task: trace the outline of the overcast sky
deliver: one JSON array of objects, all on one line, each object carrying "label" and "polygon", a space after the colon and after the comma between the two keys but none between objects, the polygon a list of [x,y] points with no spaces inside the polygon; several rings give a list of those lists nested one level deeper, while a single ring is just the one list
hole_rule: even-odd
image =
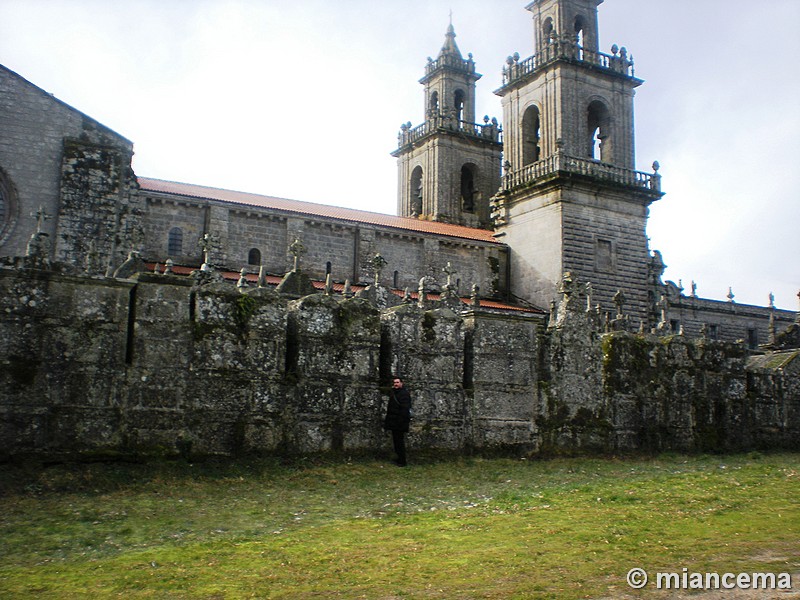
[{"label": "overcast sky", "polygon": [[[505,57],[517,51],[524,58],[533,54],[531,14],[524,10],[525,0],[99,0],[0,0],[0,63],[134,142],[137,175],[390,213],[396,213],[397,162],[388,154],[396,148],[399,124],[423,122],[423,88],[418,83],[428,56],[435,56],[443,43],[451,8],[460,51],[473,54],[482,78],[478,83],[478,121],[485,114],[503,119],[497,90]],[[648,172],[654,159],[660,162],[666,196],[652,207],[648,231],[652,249],[661,250],[668,267],[664,279],[697,283],[700,296],[725,300],[730,285],[738,303],[766,304],[771,290],[779,307],[797,311],[800,286],[800,167],[800,75],[796,34],[800,16],[800,0],[607,0],[599,7],[601,52],[615,44],[626,46],[636,62],[636,75],[646,81],[636,95],[637,168]]]}]

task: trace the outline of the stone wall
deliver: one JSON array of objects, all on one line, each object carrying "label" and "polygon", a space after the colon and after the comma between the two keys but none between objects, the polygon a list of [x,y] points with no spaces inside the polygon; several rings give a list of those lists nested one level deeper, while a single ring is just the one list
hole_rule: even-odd
[{"label": "stone wall", "polygon": [[800,447],[800,398],[797,373],[800,369],[800,350],[788,348],[753,353],[744,342],[732,343],[682,335],[633,334],[628,331],[628,318],[623,314],[606,323],[595,310],[586,310],[587,300],[577,284],[564,285],[564,297],[552,319],[544,361],[550,366],[546,379],[541,380],[542,406],[539,416],[539,450],[550,452],[589,450],[612,452],[635,449],[649,451],[727,451],[760,448],[795,448]]},{"label": "stone wall", "polygon": [[677,325],[684,330],[684,334],[690,337],[698,337],[704,333],[711,339],[732,342],[743,340],[751,349],[770,342],[770,317],[772,316],[777,331],[784,329],[791,324],[795,317],[794,313],[768,306],[756,306],[727,301],[718,301],[691,296],[687,296],[668,286],[666,291],[671,292],[667,298],[666,311],[667,322]]},{"label": "stone wall", "polygon": [[752,448],[797,448],[800,441],[800,351],[786,346],[776,352],[752,354],[742,345],[697,338],[627,333],[624,314],[605,324],[576,284],[567,287],[548,324],[537,314],[492,311],[444,294],[444,300],[417,299],[381,310],[368,298],[314,294],[293,300],[270,288],[237,287],[210,271],[187,276],[141,273],[128,280],[89,275],[30,256],[0,261],[0,442],[4,455],[231,455],[261,453],[388,451],[389,437],[381,430],[390,374],[401,374],[412,392],[415,408],[408,445],[415,449],[511,449],[522,452],[556,453],[679,450],[713,451]]},{"label": "stone wall", "polygon": [[[256,273],[260,265],[247,265],[250,249],[258,249],[261,264],[269,274],[280,275],[292,267],[293,259],[287,249],[294,239],[300,239],[307,252],[303,257],[303,267],[311,277],[324,281],[329,270],[334,280],[342,284],[347,278],[353,283],[372,281],[374,273],[370,262],[377,252],[388,261],[380,282],[387,287],[416,289],[421,276],[441,278],[441,271],[449,262],[459,274],[462,289],[466,294],[473,284],[478,284],[485,295],[500,296],[508,292],[506,247],[498,243],[455,238],[441,235],[383,228],[375,225],[309,215],[302,216],[254,206],[245,208],[234,204],[167,194],[142,193],[147,208],[142,217],[145,243],[142,255],[147,261],[163,263],[170,257],[176,264],[200,265],[203,261],[199,240],[206,232],[214,239],[209,260],[217,267],[237,271],[244,267]],[[177,226],[183,233],[182,254],[170,256],[168,252],[169,231]]]},{"label": "stone wall", "polygon": [[[118,265],[141,237],[139,229],[139,210],[131,168],[132,143],[103,125],[63,103],[6,68],[0,66],[0,176],[9,192],[7,216],[0,224],[0,256],[23,255],[30,234],[39,227],[51,236],[53,257],[85,266],[90,251],[86,239],[94,240],[92,263],[97,263],[99,272],[104,272],[110,261]],[[37,225],[39,208],[46,216]]]}]

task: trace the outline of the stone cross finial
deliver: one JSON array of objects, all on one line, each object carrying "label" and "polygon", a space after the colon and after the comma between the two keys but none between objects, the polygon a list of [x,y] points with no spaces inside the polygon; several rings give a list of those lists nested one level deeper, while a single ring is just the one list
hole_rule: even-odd
[{"label": "stone cross finial", "polygon": [[442,270],[447,276],[446,287],[449,291],[453,288],[452,283],[452,278],[457,272],[452,266],[449,260],[446,265]]},{"label": "stone cross finial", "polygon": [[775,346],[777,341],[777,331],[776,327],[774,309],[774,305],[771,304],[770,306],[773,310],[770,311],[768,325],[769,343],[771,346]]},{"label": "stone cross finial", "polygon": [[376,286],[380,285],[380,279],[382,271],[388,263],[379,253],[376,253],[374,257],[371,259],[370,264],[372,265],[374,277],[374,285]]},{"label": "stone cross finial", "polygon": [[775,307],[775,297],[773,293],[774,292],[770,292],[768,297],[769,299],[769,308],[774,309]]},{"label": "stone cross finial", "polygon": [[480,307],[480,288],[477,284],[473,284],[472,289],[471,298],[471,302],[472,306],[476,308]]},{"label": "stone cross finial", "polygon": [[36,233],[42,233],[42,227],[46,219],[52,218],[46,212],[43,206],[40,205],[36,212],[31,214],[32,217],[36,217],[37,223]]},{"label": "stone cross finial", "polygon": [[240,277],[237,282],[237,287],[239,288],[243,288],[247,286],[246,273],[246,268],[243,267],[240,271]]},{"label": "stone cross finial", "polygon": [[288,249],[290,254],[293,256],[293,271],[298,271],[300,264],[300,257],[306,253],[307,251],[305,247],[302,243],[300,239],[296,237],[292,243],[290,244]]},{"label": "stone cross finial", "polygon": [[696,291],[697,293],[697,286],[695,281],[693,279],[691,282],[691,297],[693,297],[693,298],[697,296]]},{"label": "stone cross finial", "polygon": [[566,296],[570,296],[574,291],[575,281],[571,272],[568,271],[563,274],[562,279],[558,287],[558,291]]},{"label": "stone cross finial", "polygon": [[618,290],[614,296],[613,301],[616,307],[617,311],[617,318],[621,318],[623,315],[623,306],[625,302],[625,297],[622,291]]},{"label": "stone cross finial", "polygon": [[426,294],[426,289],[427,277],[423,277],[419,280],[418,289],[418,306],[421,308],[425,308]]},{"label": "stone cross finial", "polygon": [[212,243],[212,239],[209,233],[205,233],[198,242],[198,246],[200,246],[202,250],[203,254],[203,264],[206,265],[209,263],[209,259]]},{"label": "stone cross finial", "polygon": [[661,324],[666,324],[668,317],[669,303],[666,295],[662,294],[660,300]]}]

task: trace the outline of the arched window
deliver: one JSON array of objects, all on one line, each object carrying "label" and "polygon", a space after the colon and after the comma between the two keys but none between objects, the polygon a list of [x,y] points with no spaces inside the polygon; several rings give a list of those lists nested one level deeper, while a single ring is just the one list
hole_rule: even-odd
[{"label": "arched window", "polygon": [[439,114],[439,95],[437,91],[433,91],[430,97],[430,102],[429,111],[432,116]]},{"label": "arched window", "polygon": [[456,90],[454,98],[454,103],[455,113],[456,117],[459,122],[464,120],[465,100],[465,93],[461,90]]},{"label": "arched window", "polygon": [[594,101],[589,105],[587,113],[589,141],[588,139],[588,156],[593,159],[605,162],[612,162],[612,146],[610,114],[605,105],[599,101]]},{"label": "arched window", "polygon": [[393,285],[394,289],[399,287],[399,273],[398,271],[394,271],[393,276]]},{"label": "arched window", "polygon": [[541,156],[541,149],[540,145],[541,137],[541,121],[539,111],[536,106],[531,106],[526,111],[523,117],[522,130],[522,140],[523,146],[522,150],[523,156],[523,166],[528,165],[540,160]]},{"label": "arched window", "polygon": [[168,256],[178,256],[182,254],[183,232],[181,228],[177,227],[173,227],[169,232],[168,237]]},{"label": "arched window", "polygon": [[248,265],[261,266],[261,251],[257,248],[251,248],[248,253]]},{"label": "arched window", "polygon": [[574,27],[575,41],[578,46],[584,47],[585,39],[585,28],[586,30],[584,19],[580,16],[575,17]]},{"label": "arched window", "polygon": [[462,166],[460,178],[460,187],[462,207],[465,212],[474,212],[475,208],[475,166],[473,165],[467,164]]},{"label": "arched window", "polygon": [[582,61],[584,58],[583,50],[585,45],[585,26],[583,18],[581,16],[577,16],[574,23],[574,27],[575,43],[577,47],[577,58]]},{"label": "arched window", "polygon": [[417,166],[412,173],[410,183],[410,212],[411,216],[416,217],[422,214],[423,206],[423,172],[421,167]]},{"label": "arched window", "polygon": [[547,18],[543,24],[542,33],[542,40],[546,43],[552,43],[554,40],[554,27],[552,18]]},{"label": "arched window", "polygon": [[326,261],[326,271],[325,269],[326,276],[331,274],[332,272],[332,264],[329,260],[327,263]]}]

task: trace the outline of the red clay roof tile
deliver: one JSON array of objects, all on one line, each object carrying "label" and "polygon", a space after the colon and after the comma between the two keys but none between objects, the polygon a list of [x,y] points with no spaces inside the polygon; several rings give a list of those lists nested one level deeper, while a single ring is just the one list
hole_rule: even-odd
[{"label": "red clay roof tile", "polygon": [[145,191],[163,193],[273,209],[280,211],[323,217],[396,229],[459,238],[484,243],[501,244],[493,236],[491,231],[457,225],[397,216],[280,198],[190,184],[138,177],[140,188]]},{"label": "red clay roof tile", "polygon": [[[536,308],[513,305],[505,302],[487,299],[479,299],[481,308],[520,313],[545,314],[542,310]],[[188,276],[197,268],[185,265],[173,265],[172,272],[176,275]],[[233,282],[239,279],[241,273],[232,271],[219,271],[224,279]],[[159,273],[163,273],[165,266],[160,263],[146,263],[147,270]],[[282,277],[271,275],[265,275],[266,283],[271,286],[276,286],[282,281]],[[253,273],[246,273],[245,277],[249,284],[255,285],[259,277]],[[332,284],[334,292],[341,294],[344,290],[344,284],[336,282]],[[315,280],[311,282],[315,289],[324,290],[325,282]],[[367,287],[363,283],[351,285],[353,292],[357,292]],[[397,289],[390,289],[392,293],[400,297],[404,296],[404,291]],[[440,294],[432,293],[428,295],[430,300],[440,300]],[[465,305],[471,305],[471,298],[460,298]],[[418,292],[411,292],[412,299],[418,300]]]}]

